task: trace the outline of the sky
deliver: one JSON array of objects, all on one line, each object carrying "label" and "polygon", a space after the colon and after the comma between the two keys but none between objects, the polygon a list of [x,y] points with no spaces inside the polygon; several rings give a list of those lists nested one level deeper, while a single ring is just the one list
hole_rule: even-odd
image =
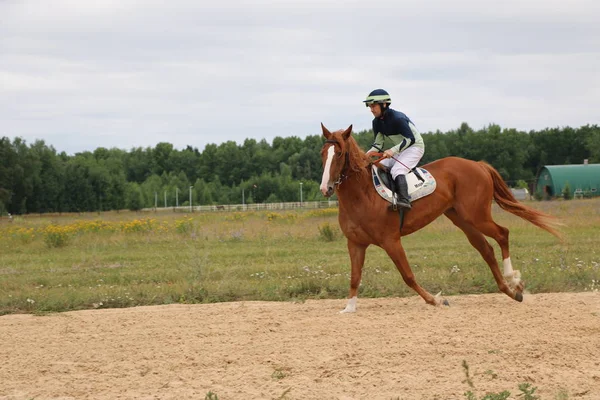
[{"label": "sky", "polygon": [[493,124],[525,131],[600,123],[600,0],[429,1],[237,0],[222,1],[192,0],[0,0],[0,137],[23,138],[29,145],[39,139],[68,155],[103,147],[128,150],[166,142],[181,150],[191,145],[201,151],[207,144],[233,141],[241,145],[247,138],[271,141],[276,137],[321,135],[320,122],[332,131],[353,125],[355,131],[370,129],[372,116],[362,102],[372,89],[385,88],[392,96],[392,107],[407,114],[421,132],[450,131],[466,121],[474,130]]}]

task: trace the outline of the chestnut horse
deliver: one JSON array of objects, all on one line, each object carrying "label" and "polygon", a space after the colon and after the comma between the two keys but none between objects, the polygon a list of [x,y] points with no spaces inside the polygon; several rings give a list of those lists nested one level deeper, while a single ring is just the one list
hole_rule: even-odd
[{"label": "chestnut horse", "polygon": [[[455,157],[447,157],[423,166],[437,181],[436,190],[431,194],[413,202],[411,210],[406,212],[404,223],[400,231],[399,214],[388,210],[388,203],[374,191],[371,175],[371,160],[360,148],[351,135],[352,124],[348,129],[330,132],[321,124],[326,141],[321,152],[324,169],[320,189],[324,196],[329,197],[336,191],[339,203],[339,221],[341,229],[346,237],[348,250],[351,261],[351,274],[349,298],[346,308],[341,312],[355,312],[358,292],[367,247],[372,244],[383,248],[394,263],[406,284],[414,290],[430,305],[449,304],[438,295],[434,296],[417,283],[401,243],[401,236],[410,234],[424,227],[443,214],[464,232],[472,246],[477,249],[490,268],[500,291],[517,301],[522,301],[524,286],[520,279],[520,272],[513,269],[509,255],[508,229],[495,223],[492,217],[491,206],[493,199],[504,210],[522,218],[560,238],[560,233],[553,227],[560,224],[553,217],[519,203],[496,170],[488,164]],[[500,246],[503,262],[503,274],[500,269],[492,247],[484,236],[492,237]]]}]

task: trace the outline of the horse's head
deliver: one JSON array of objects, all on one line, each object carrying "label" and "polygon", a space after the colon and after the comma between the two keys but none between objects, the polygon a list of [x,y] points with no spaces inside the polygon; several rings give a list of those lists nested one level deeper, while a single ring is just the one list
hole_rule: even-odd
[{"label": "horse's head", "polygon": [[342,177],[348,167],[349,151],[347,141],[351,134],[352,130],[352,124],[345,130],[339,130],[332,133],[321,123],[323,134],[326,140],[322,149],[321,154],[323,166],[323,172],[320,190],[325,197],[330,197],[334,192],[334,185],[341,183]]}]

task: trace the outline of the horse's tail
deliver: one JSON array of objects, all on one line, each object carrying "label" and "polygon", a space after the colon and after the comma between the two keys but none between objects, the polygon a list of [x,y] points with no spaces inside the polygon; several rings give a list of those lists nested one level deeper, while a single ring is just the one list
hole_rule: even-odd
[{"label": "horse's tail", "polygon": [[511,191],[502,178],[498,171],[486,162],[480,161],[480,165],[489,173],[493,181],[494,190],[493,195],[494,199],[499,206],[504,210],[530,222],[535,225],[547,231],[562,240],[562,236],[557,228],[562,225],[555,217],[526,206],[518,201],[514,196]]}]

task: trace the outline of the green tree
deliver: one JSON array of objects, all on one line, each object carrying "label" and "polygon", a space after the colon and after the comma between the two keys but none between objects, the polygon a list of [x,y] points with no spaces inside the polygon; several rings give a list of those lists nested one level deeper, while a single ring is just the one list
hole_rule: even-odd
[{"label": "green tree", "polygon": [[31,153],[35,154],[35,158],[39,161],[37,174],[40,178],[35,180],[30,211],[37,212],[43,213],[48,212],[58,212],[62,211],[62,204],[64,200],[65,192],[65,171],[64,164],[57,155],[54,147],[49,147],[42,141],[36,141],[30,148]]},{"label": "green tree", "polygon": [[218,175],[217,166],[217,146],[214,144],[207,144],[204,149],[204,151],[200,154],[199,163],[199,173],[198,177],[206,181],[211,181],[214,176]]},{"label": "green tree", "polygon": [[172,167],[171,162],[171,155],[173,152],[173,144],[162,142],[158,143],[152,151],[152,172],[157,175],[161,175],[165,172],[171,171]]},{"label": "green tree", "polygon": [[12,144],[7,137],[2,137],[0,140],[0,206],[3,212],[6,210],[13,213],[15,212],[12,202],[15,170],[14,170],[17,165],[17,155],[13,148]]},{"label": "green tree", "polygon": [[69,189],[65,191],[64,206],[64,211],[73,212],[93,211],[97,210],[96,205],[97,198],[92,184],[89,178],[89,167],[84,155],[77,155],[69,160],[66,165],[65,172],[65,188]]},{"label": "green tree", "polygon": [[132,211],[138,211],[144,208],[145,202],[142,190],[139,184],[135,182],[127,183],[125,193],[126,198],[125,202],[126,208]]},{"label": "green tree", "polygon": [[214,202],[214,196],[213,189],[208,183],[204,181],[205,180],[200,178],[194,183],[193,188],[194,197],[195,199],[194,204],[199,205],[212,205]]},{"label": "green tree", "polygon": [[584,143],[588,155],[588,159],[590,163],[600,163],[600,127],[596,125],[587,125],[580,128],[581,131],[583,131]]},{"label": "green tree", "polygon": [[152,152],[150,148],[145,149],[138,147],[132,149],[130,152],[125,154],[123,162],[125,170],[126,180],[129,182],[143,183],[152,173]]},{"label": "green tree", "polygon": [[162,180],[159,175],[153,174],[147,178],[141,185],[142,192],[146,203],[145,206],[148,207],[154,207],[158,202],[158,194],[162,192],[162,186],[163,188]]},{"label": "green tree", "polygon": [[200,158],[200,153],[197,148],[192,148],[191,146],[187,146],[184,150],[180,151],[174,150],[171,154],[170,159],[171,167],[172,169],[168,172],[183,173],[192,183],[200,175],[198,170]]}]

